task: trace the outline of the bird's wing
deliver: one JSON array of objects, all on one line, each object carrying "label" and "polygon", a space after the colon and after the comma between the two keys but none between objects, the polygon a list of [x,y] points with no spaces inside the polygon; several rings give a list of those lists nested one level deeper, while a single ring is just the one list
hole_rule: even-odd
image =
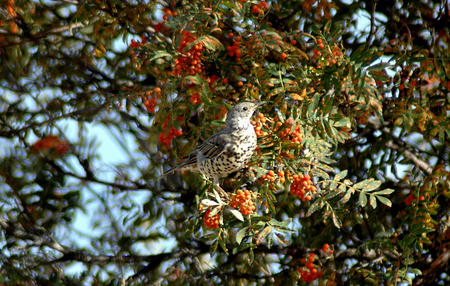
[{"label": "bird's wing", "polygon": [[196,151],[201,153],[204,159],[211,159],[220,155],[226,151],[227,150],[227,146],[230,140],[228,134],[221,132],[218,133],[212,136],[205,141],[196,148]]},{"label": "bird's wing", "polygon": [[195,148],[188,156],[184,158],[182,162],[173,168],[165,172],[164,175],[172,173],[180,169],[196,169],[197,167],[198,154],[200,154],[203,159],[211,159],[216,157],[227,151],[227,147],[232,139],[224,130],[222,130],[209,138]]}]

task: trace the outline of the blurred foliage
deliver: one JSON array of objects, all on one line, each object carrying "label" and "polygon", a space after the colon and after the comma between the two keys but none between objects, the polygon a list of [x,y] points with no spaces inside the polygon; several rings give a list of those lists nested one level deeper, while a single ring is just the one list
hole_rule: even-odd
[{"label": "blurred foliage", "polygon": [[[240,1],[61,0],[57,1],[0,0],[0,144],[0,224],[1,230],[0,285],[128,285],[155,284],[176,285],[315,284],[394,285],[401,283],[445,285],[449,283],[450,227],[448,174],[450,123],[449,115],[449,5],[447,1]],[[161,178],[161,174],[222,126],[227,109],[243,100],[263,100],[267,103],[252,120],[258,136],[258,149],[248,167],[220,182],[232,200],[223,199],[201,175],[183,172]],[[112,139],[121,151],[104,158],[101,148]],[[112,135],[104,138],[99,128]]]}]

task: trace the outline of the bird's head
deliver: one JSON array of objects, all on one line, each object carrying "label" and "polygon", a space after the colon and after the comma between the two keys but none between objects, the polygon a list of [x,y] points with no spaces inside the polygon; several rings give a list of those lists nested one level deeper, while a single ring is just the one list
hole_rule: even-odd
[{"label": "bird's head", "polygon": [[226,120],[227,125],[238,126],[247,124],[257,108],[266,102],[241,102],[237,104],[228,112]]}]

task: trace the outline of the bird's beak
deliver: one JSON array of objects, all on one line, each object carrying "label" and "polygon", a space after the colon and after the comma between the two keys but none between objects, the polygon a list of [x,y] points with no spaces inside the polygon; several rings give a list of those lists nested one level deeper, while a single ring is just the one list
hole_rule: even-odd
[{"label": "bird's beak", "polygon": [[256,102],[257,107],[255,108],[257,108],[267,103],[265,102],[267,101],[259,101],[261,102]]}]

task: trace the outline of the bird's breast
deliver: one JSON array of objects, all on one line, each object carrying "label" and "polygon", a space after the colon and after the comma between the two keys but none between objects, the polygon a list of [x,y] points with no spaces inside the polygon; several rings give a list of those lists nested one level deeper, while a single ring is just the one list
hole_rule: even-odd
[{"label": "bird's breast", "polygon": [[256,147],[257,138],[253,126],[250,128],[235,131],[229,134],[229,142],[226,144],[224,152],[218,156],[210,159],[199,160],[199,170],[205,175],[209,177],[225,177],[231,173],[242,169],[250,159]]}]

